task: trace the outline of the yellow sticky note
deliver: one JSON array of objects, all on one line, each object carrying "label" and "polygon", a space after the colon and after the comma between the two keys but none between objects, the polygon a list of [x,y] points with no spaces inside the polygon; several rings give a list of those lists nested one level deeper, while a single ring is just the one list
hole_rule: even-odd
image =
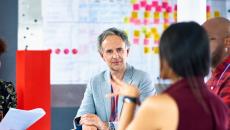
[{"label": "yellow sticky note", "polygon": [[131,3],[134,4],[138,1],[136,0],[130,0]]},{"label": "yellow sticky note", "polygon": [[159,47],[153,47],[152,49],[154,54],[159,54]]},{"label": "yellow sticky note", "polygon": [[210,19],[211,17],[211,13],[209,12],[207,12],[207,19]]},{"label": "yellow sticky note", "polygon": [[145,46],[144,49],[144,53],[147,54],[151,52],[151,51],[150,47]]},{"label": "yellow sticky note", "polygon": [[138,17],[138,12],[136,11],[132,11],[131,16],[131,18],[133,18],[137,19]]},{"label": "yellow sticky note", "polygon": [[126,34],[127,36],[128,34],[128,30],[124,30],[124,31]]},{"label": "yellow sticky note", "polygon": [[125,24],[129,23],[129,18],[127,17],[124,18],[124,23],[127,23]]},{"label": "yellow sticky note", "polygon": [[163,12],[163,17],[166,19],[170,18],[169,17],[169,16],[168,12],[164,11],[166,12]]},{"label": "yellow sticky note", "polygon": [[144,14],[144,18],[150,18],[150,12],[149,11],[145,11]]},{"label": "yellow sticky note", "polygon": [[160,17],[160,13],[158,12],[154,12],[154,19],[159,19]]},{"label": "yellow sticky note", "polygon": [[160,35],[158,33],[154,35],[154,37],[155,41],[159,41],[160,39]]},{"label": "yellow sticky note", "polygon": [[220,17],[221,16],[219,11],[214,11],[214,17]]},{"label": "yellow sticky note", "polygon": [[134,32],[134,37],[139,37],[140,35],[140,31],[138,30],[134,30],[133,34]]},{"label": "yellow sticky note", "polygon": [[169,26],[170,25],[165,23],[164,22],[163,27],[164,30],[168,28]]},{"label": "yellow sticky note", "polygon": [[154,34],[158,33],[157,32],[157,28],[153,28],[155,27],[151,28],[151,32]]},{"label": "yellow sticky note", "polygon": [[145,35],[145,39],[146,37],[147,39],[151,37],[151,32],[147,32]]},{"label": "yellow sticky note", "polygon": [[177,21],[177,12],[174,12],[174,20]]}]

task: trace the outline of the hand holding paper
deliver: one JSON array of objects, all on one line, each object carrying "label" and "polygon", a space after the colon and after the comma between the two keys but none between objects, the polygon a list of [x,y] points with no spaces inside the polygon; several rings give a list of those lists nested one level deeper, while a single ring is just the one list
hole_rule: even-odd
[{"label": "hand holding paper", "polygon": [[45,111],[41,108],[37,108],[32,110],[23,110],[11,108],[9,110],[3,119],[0,124],[0,130],[25,130],[30,126],[36,122],[38,120],[45,115]]}]

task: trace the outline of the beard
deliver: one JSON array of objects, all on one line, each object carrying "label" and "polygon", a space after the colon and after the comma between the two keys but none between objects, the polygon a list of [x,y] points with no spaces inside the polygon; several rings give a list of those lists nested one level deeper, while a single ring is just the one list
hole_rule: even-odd
[{"label": "beard", "polygon": [[222,47],[220,47],[216,48],[216,49],[213,53],[212,51],[211,58],[211,66],[212,68],[216,68],[218,64],[220,64],[223,58],[223,54],[224,50]]}]

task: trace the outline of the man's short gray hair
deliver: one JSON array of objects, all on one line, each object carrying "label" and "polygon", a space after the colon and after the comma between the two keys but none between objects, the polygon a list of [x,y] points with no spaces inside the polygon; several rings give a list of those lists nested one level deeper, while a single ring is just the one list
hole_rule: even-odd
[{"label": "man's short gray hair", "polygon": [[102,50],[102,43],[106,38],[108,36],[114,35],[118,36],[124,41],[127,48],[130,48],[130,43],[129,43],[127,34],[123,31],[114,27],[112,28],[110,28],[102,32],[103,33],[99,35],[98,38],[98,45],[97,43],[98,51],[101,52]]}]

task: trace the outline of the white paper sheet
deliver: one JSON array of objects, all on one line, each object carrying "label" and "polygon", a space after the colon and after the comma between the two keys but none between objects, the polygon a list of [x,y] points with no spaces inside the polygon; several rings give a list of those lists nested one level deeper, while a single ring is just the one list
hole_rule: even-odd
[{"label": "white paper sheet", "polygon": [[0,124],[0,130],[25,130],[30,126],[33,124],[39,119],[45,115],[45,111],[41,108],[38,108],[30,110],[22,110],[18,109],[10,108],[8,112],[3,119]]}]

